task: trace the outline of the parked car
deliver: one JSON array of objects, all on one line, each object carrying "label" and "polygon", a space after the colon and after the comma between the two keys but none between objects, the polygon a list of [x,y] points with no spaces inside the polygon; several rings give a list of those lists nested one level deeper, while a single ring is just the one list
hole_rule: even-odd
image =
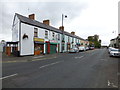
[{"label": "parked car", "polygon": [[116,56],[120,57],[120,49],[112,48],[110,50],[109,56]]},{"label": "parked car", "polygon": [[85,46],[80,46],[79,49],[79,51],[86,51],[86,50]]},{"label": "parked car", "polygon": [[115,49],[113,47],[109,47],[108,49],[108,53],[110,53],[111,49]]},{"label": "parked car", "polygon": [[86,47],[86,51],[89,50],[89,47]]},{"label": "parked car", "polygon": [[69,53],[75,53],[79,52],[79,49],[75,47],[76,48],[71,48],[69,51]]},{"label": "parked car", "polygon": [[95,47],[90,47],[90,50],[93,50],[94,48]]}]

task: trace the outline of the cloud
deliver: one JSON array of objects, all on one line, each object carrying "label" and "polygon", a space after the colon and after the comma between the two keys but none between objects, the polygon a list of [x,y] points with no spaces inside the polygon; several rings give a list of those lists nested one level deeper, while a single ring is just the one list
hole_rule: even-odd
[{"label": "cloud", "polygon": [[[101,38],[103,42],[101,43],[105,44],[105,43],[109,44],[109,40],[115,37],[116,36],[112,34],[113,29],[114,30],[118,31],[117,22],[118,18],[117,8],[118,10],[117,4],[118,6],[118,0],[69,0],[57,0],[59,1],[51,0],[29,0],[31,1],[25,0],[19,0],[16,2],[15,0],[11,0],[11,2],[7,0],[1,0],[2,3],[0,3],[0,21],[1,19],[0,26],[1,26],[0,29],[1,29],[0,33],[2,33],[0,36],[0,40],[2,36],[5,40],[11,40],[11,36],[12,34],[11,32],[14,14],[17,13],[21,14],[25,16],[29,16],[27,15],[33,13],[36,15],[36,20],[40,21],[41,22],[45,19],[49,19],[50,21],[50,25],[51,25],[58,28],[60,26],[61,26],[62,21],[61,20],[61,15],[63,14],[68,16],[64,21],[65,31],[72,32],[70,31],[75,31],[77,35],[81,37],[86,39],[89,35],[92,35],[96,34],[100,35],[100,40]],[[107,35],[107,39],[106,37]]]},{"label": "cloud", "polygon": [[36,17],[36,21],[37,20],[41,22],[45,19],[50,19],[51,25],[57,27],[59,27],[61,24],[61,15],[64,14],[68,16],[69,17],[69,21],[71,21],[80,15],[81,11],[87,7],[88,6],[83,3],[84,4],[78,4],[71,2],[73,3],[69,2],[2,2],[1,4],[2,10],[0,16],[2,20],[2,22],[0,22],[0,25],[2,25],[2,35],[6,37],[7,40],[7,35],[12,35],[11,31],[12,27],[13,18],[15,13],[17,13],[21,14],[25,16],[28,16],[28,14],[35,13]]}]

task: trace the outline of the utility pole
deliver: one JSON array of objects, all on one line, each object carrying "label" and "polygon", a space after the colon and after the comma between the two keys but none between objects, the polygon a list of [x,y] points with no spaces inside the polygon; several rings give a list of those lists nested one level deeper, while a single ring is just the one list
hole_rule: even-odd
[{"label": "utility pole", "polygon": [[67,15],[62,14],[62,28],[61,26],[62,32],[62,43],[61,41],[62,45],[62,53],[64,49],[64,26],[63,25],[64,15],[66,19],[67,17]]}]

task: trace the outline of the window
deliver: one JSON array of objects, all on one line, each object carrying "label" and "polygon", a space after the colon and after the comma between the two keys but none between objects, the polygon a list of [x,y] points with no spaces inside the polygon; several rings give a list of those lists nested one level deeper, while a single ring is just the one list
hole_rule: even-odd
[{"label": "window", "polygon": [[70,42],[70,37],[68,35],[68,42]]},{"label": "window", "polygon": [[54,41],[55,34],[54,31],[52,34],[53,38]]},{"label": "window", "polygon": [[34,37],[38,37],[38,28],[34,28]]},{"label": "window", "polygon": [[58,40],[60,40],[60,34],[58,34]]},{"label": "window", "polygon": [[48,39],[48,31],[45,31],[45,38]]},{"label": "window", "polygon": [[63,33],[63,40],[62,38],[63,42],[65,39],[65,35]]},{"label": "window", "polygon": [[72,38],[72,44],[74,42],[74,38]]}]

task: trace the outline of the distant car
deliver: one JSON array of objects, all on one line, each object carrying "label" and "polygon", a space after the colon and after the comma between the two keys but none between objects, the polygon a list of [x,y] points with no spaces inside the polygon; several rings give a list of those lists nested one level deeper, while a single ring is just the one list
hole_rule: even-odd
[{"label": "distant car", "polygon": [[71,48],[69,51],[69,53],[75,53],[79,52],[78,48],[74,47],[76,48]]},{"label": "distant car", "polygon": [[89,47],[86,47],[86,50],[89,50]]},{"label": "distant car", "polygon": [[79,49],[79,51],[86,51],[86,50],[85,46],[80,46]]},{"label": "distant car", "polygon": [[116,56],[120,57],[120,49],[112,48],[110,50],[109,56]]},{"label": "distant car", "polygon": [[95,47],[90,47],[90,50],[93,50],[94,48]]}]

